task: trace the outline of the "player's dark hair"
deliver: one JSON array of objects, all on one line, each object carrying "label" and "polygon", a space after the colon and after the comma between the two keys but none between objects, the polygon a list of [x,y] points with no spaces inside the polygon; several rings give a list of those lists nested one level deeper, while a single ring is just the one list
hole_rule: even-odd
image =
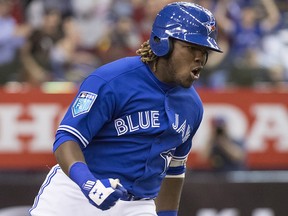
[{"label": "player's dark hair", "polygon": [[151,62],[155,60],[157,60],[158,56],[155,55],[152,50],[149,43],[149,40],[148,40],[144,42],[143,42],[141,46],[136,52],[137,55],[141,56],[141,58],[142,62],[147,63]]}]

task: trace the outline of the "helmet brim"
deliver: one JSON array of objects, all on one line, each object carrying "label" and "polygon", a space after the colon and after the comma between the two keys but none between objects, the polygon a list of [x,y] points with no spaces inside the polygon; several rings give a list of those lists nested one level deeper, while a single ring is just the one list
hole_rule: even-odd
[{"label": "helmet brim", "polygon": [[223,52],[220,47],[219,47],[214,39],[210,37],[205,37],[201,35],[191,34],[183,34],[178,36],[176,35],[170,36],[170,37],[184,41],[192,44],[199,45],[199,46],[207,48],[207,49],[221,53],[223,53]]}]

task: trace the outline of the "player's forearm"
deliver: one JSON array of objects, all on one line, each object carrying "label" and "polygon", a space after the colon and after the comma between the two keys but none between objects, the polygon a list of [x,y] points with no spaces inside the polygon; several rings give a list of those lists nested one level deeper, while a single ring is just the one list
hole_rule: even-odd
[{"label": "player's forearm", "polygon": [[68,141],[66,142],[65,142],[58,147],[54,153],[55,156],[58,163],[64,172],[65,173],[68,175],[69,175],[69,170],[72,165],[76,162],[85,162],[85,160],[82,152],[79,146],[79,144],[73,141]]},{"label": "player's forearm", "polygon": [[76,183],[92,205],[102,210],[106,210],[110,208],[115,205],[118,200],[122,197],[127,196],[127,190],[120,184],[119,179],[111,179],[113,178],[105,179],[96,179],[89,169],[86,163],[82,152],[77,142],[71,141],[66,141],[57,148],[54,153],[57,160],[62,169],[70,179]]},{"label": "player's forearm", "polygon": [[175,177],[167,178],[167,177],[163,180],[162,184],[161,189],[158,196],[155,201],[156,205],[157,212],[164,211],[178,211],[182,189],[184,181],[184,177]]}]

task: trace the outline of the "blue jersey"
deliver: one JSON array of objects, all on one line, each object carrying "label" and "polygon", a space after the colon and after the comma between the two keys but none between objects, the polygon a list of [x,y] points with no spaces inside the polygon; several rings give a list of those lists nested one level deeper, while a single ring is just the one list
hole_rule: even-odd
[{"label": "blue jersey", "polygon": [[159,81],[146,64],[142,62],[139,56],[121,59],[102,66],[96,70],[84,80],[75,99],[71,104],[57,131],[53,151],[65,141],[72,140],[78,142],[81,147],[89,168],[97,179],[110,178],[118,178],[123,186],[131,193],[139,197],[156,197],[160,189],[161,182],[168,171],[169,163],[172,157],[180,160],[186,158],[190,151],[192,144],[192,139],[200,124],[203,114],[203,105],[197,93],[193,87],[189,88],[168,85]]}]

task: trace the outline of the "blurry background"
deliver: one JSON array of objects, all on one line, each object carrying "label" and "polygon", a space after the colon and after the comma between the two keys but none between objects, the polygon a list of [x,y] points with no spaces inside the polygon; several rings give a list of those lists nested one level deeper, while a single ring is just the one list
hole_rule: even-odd
[{"label": "blurry background", "polygon": [[[214,216],[287,216],[288,212],[285,200],[288,189],[288,17],[288,0],[197,0],[191,1],[210,9],[214,14],[218,23],[218,42],[225,54],[212,53],[199,81],[195,85],[203,101],[205,109],[203,122],[193,142],[193,147],[188,161],[187,174],[179,215]],[[82,80],[96,68],[106,63],[124,56],[131,56],[149,36],[154,18],[158,10],[172,0],[59,0],[0,0],[0,215],[7,215],[13,206],[15,215],[23,215],[17,206],[26,209],[32,203],[45,176],[55,161],[51,151],[56,128]]]}]

